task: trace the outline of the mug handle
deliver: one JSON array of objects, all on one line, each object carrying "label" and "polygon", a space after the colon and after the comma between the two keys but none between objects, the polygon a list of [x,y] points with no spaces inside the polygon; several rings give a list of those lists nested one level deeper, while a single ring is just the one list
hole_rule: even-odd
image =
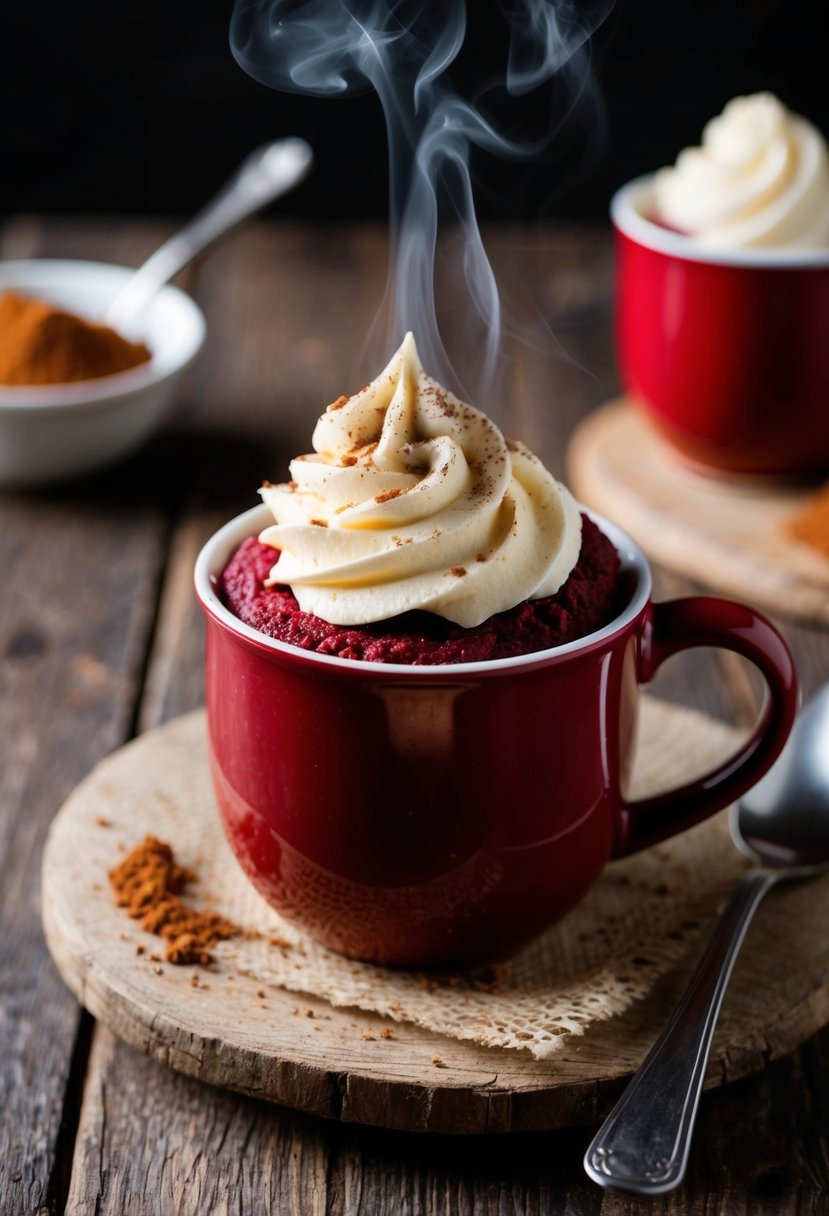
[{"label": "mug handle", "polygon": [[731,803],[753,785],[766,772],[782,750],[793,723],[797,707],[797,679],[792,657],[780,633],[766,618],[746,605],[713,597],[692,597],[652,605],[641,634],[638,673],[639,682],[647,683],[666,659],[685,649],[710,645],[736,652],[753,662],[765,679],[768,691],[760,717],[750,738],[731,758],[710,772],[686,784],[659,795],[622,804],[612,856],[626,856],[684,830]]}]

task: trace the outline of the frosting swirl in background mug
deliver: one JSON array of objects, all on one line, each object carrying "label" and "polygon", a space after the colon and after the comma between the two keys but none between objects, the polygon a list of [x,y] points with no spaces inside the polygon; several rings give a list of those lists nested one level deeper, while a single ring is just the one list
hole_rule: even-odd
[{"label": "frosting swirl in background mug", "polygon": [[312,436],[313,453],[292,460],[290,484],[262,487],[261,494],[278,522],[261,533],[259,540],[281,551],[270,581],[290,586],[302,610],[335,624],[356,625],[387,619],[413,609],[428,610],[468,629],[527,599],[556,594],[575,566],[581,546],[581,516],[573,497],[525,446],[507,441],[491,420],[444,389],[423,371],[410,333],[383,372],[361,392],[333,403],[319,420]]},{"label": "frosting swirl in background mug", "polygon": [[829,246],[829,159],[824,138],[812,124],[791,112],[769,92],[734,99],[704,128],[701,147],[681,151],[674,167],[661,170],[654,178],[655,213],[658,221],[696,238],[700,244],[713,248],[768,247],[819,248]]}]

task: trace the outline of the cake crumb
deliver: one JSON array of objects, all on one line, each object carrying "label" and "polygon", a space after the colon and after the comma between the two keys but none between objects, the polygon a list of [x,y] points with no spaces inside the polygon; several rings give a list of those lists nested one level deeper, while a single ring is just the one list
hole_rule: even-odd
[{"label": "cake crumb", "polygon": [[440,1068],[445,1068],[446,1065],[441,1055],[436,1054],[432,1056],[432,1063],[435,1067]]},{"label": "cake crumb", "polygon": [[361,1039],[364,1041],[375,1041],[375,1037],[368,1029],[363,1029],[361,1032]]},{"label": "cake crumb", "polygon": [[382,1039],[389,1040],[394,1039],[395,1035],[393,1029],[389,1027],[384,1027],[380,1032],[380,1036]]}]

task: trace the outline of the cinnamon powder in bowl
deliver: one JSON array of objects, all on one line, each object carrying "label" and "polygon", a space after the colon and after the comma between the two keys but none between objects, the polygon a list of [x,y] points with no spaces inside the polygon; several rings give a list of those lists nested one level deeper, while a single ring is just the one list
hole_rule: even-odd
[{"label": "cinnamon powder in bowl", "polygon": [[33,260],[0,262],[0,296],[9,293],[0,322],[0,370],[5,369],[7,382],[0,373],[0,487],[31,487],[90,472],[123,457],[138,448],[158,427],[172,403],[181,378],[202,347],[206,330],[204,318],[196,304],[177,288],[165,286],[130,324],[117,334],[100,324],[110,302],[133,274],[133,269],[91,261]]},{"label": "cinnamon powder in bowl", "polygon": [[92,323],[44,300],[9,291],[0,297],[0,384],[11,386],[57,384],[96,379],[126,371],[150,360],[151,352],[143,342],[131,342],[106,325]]}]

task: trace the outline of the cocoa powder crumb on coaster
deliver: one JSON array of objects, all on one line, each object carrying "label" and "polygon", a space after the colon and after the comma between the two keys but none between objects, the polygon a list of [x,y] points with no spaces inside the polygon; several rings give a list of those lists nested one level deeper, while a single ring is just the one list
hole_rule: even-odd
[{"label": "cocoa powder crumb on coaster", "polygon": [[264,999],[266,995],[265,990],[260,988],[256,990],[256,996],[260,999]]},{"label": "cocoa powder crumb on coaster", "polygon": [[110,822],[105,816],[101,815],[96,815],[94,821],[97,826],[104,827],[110,827]]},{"label": "cocoa powder crumb on coaster", "polygon": [[[184,902],[180,896],[187,883],[197,880],[194,870],[176,864],[171,847],[149,834],[142,843],[134,848],[108,875],[117,906],[125,908],[129,916],[140,921],[142,930],[165,938],[164,961],[177,965],[208,965],[212,960],[211,948],[218,942],[239,935],[242,929],[213,910],[199,911]],[[156,954],[149,954],[150,961],[162,961]]]},{"label": "cocoa powder crumb on coaster", "polygon": [[809,546],[825,557],[829,557],[829,483],[827,483],[809,500],[799,514],[788,521],[786,530],[791,537]]}]

